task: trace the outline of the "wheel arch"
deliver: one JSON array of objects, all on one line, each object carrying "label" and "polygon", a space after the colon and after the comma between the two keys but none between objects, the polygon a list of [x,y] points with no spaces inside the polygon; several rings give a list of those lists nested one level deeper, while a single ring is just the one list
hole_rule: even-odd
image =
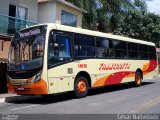
[{"label": "wheel arch", "polygon": [[143,73],[141,69],[139,67],[136,71],[136,73],[139,72],[141,73],[141,76],[143,80]]},{"label": "wheel arch", "polygon": [[88,82],[89,87],[91,88],[91,78],[88,72],[84,71],[81,71],[76,75],[75,80],[80,76],[82,76],[86,78]]}]

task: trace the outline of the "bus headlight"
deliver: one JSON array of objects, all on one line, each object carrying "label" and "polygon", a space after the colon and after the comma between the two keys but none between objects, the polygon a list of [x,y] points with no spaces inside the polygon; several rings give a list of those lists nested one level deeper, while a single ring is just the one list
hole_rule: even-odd
[{"label": "bus headlight", "polygon": [[34,83],[35,81],[35,83],[41,80],[41,74],[39,72],[35,77]]}]

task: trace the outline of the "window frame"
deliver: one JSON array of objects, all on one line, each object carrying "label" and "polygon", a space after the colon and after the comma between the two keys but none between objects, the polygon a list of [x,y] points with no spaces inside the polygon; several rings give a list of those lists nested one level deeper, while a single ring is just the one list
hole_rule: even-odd
[{"label": "window frame", "polygon": [[[96,58],[96,49],[95,40],[95,36],[84,34],[78,33],[74,33],[73,42],[74,43],[73,47],[74,51],[74,55],[75,59],[81,59],[86,58],[84,59],[88,58],[93,59],[91,58]],[[93,48],[94,50],[94,55],[92,56],[78,56],[77,57],[75,48],[76,46],[80,46]],[[81,36],[85,36],[93,38],[92,39],[93,45],[91,46],[85,46],[77,44],[76,45],[75,38],[76,35]]]},{"label": "window frame", "polygon": [[[114,54],[113,60],[114,59],[128,59],[128,42],[126,41],[114,39],[111,39],[112,43],[112,47]],[[126,49],[115,49],[113,43],[115,41],[122,42],[126,43],[125,44]],[[115,56],[116,54],[115,50],[116,51],[121,51],[126,52],[125,56],[126,54],[126,57],[117,57]]]},{"label": "window frame", "polygon": [[[113,45],[112,44],[112,40],[108,38],[104,37],[95,37],[96,51],[96,56],[97,58],[108,59],[113,59],[114,57],[114,51],[112,47]],[[105,56],[99,57],[98,54],[98,48],[106,48],[104,47],[98,47],[98,46],[97,42],[100,41],[102,41],[102,39],[104,40],[108,40],[108,48],[105,49],[109,50],[113,50],[112,51],[113,56],[109,57],[103,57]],[[101,40],[97,40],[100,39],[101,39]]]},{"label": "window frame", "polygon": [[[16,4],[11,4],[13,3],[9,4],[9,8],[10,6],[11,5],[16,7],[15,19],[16,17],[16,19],[25,20],[29,20],[29,8],[28,7]],[[25,19],[18,18],[17,15],[18,11],[18,7],[25,8],[26,12],[25,10]],[[10,17],[12,17],[11,15]],[[9,13],[8,12],[8,14],[9,14]]]},{"label": "window frame", "polygon": [[[127,46],[128,54],[128,59],[132,59],[135,60],[140,59],[139,48],[139,43],[129,42],[127,42]],[[135,45],[137,45],[137,50],[133,49],[135,50],[131,49],[129,49],[129,44],[133,44],[130,46]],[[133,58],[134,57],[130,57],[130,52],[133,53],[131,52],[136,53],[137,53],[137,57]]]},{"label": "window frame", "polygon": [[[53,31],[52,29],[49,33],[48,41],[47,52],[47,63],[48,69],[50,69],[57,66],[68,63],[72,61],[73,61],[73,57],[74,53],[72,43],[73,45],[72,40],[72,33],[70,32],[58,30],[53,29]],[[61,62],[51,65],[49,65],[49,45],[51,38],[50,39],[52,31],[53,33],[53,35],[64,36],[68,37],[69,41],[70,49],[70,55],[69,60]]]},{"label": "window frame", "polygon": [[[64,25],[75,27],[77,27],[78,20],[78,16],[77,15],[72,13],[65,10],[61,10],[61,24]],[[69,24],[67,24],[62,20],[63,16],[62,18],[63,13],[68,14],[66,15],[71,15],[73,19],[74,16],[76,18],[75,25],[71,25],[70,21]],[[64,23],[63,24],[63,22],[64,22]]]}]

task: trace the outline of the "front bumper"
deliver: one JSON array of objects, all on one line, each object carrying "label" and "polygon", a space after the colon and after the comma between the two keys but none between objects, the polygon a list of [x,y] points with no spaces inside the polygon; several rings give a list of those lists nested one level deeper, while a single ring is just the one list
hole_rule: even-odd
[{"label": "front bumper", "polygon": [[20,85],[15,85],[17,86],[12,85],[9,83],[7,84],[8,92],[11,93],[15,93],[21,95],[34,94],[32,95],[42,94],[40,95],[44,94],[48,94],[48,88],[46,82],[44,80],[40,80],[39,82],[31,84],[32,85],[22,85],[24,86]]}]

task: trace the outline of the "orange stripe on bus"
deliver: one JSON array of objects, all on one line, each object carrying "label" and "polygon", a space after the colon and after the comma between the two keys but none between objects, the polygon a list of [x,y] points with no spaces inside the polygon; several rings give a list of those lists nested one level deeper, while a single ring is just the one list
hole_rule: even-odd
[{"label": "orange stripe on bus", "polygon": [[[121,83],[121,82],[124,78],[133,77],[134,79],[135,75],[135,72],[131,71],[123,71],[119,72],[113,73],[110,75],[106,76],[99,79],[94,83],[92,87],[97,87],[107,85],[109,85]],[[143,70],[142,68],[143,75],[145,75],[149,73],[150,72],[151,72],[156,69],[157,65],[157,60],[150,60],[149,63],[145,64],[144,66],[143,64]],[[115,75],[112,75],[113,74]]]},{"label": "orange stripe on bus", "polygon": [[105,81],[107,80],[109,76],[105,76],[105,77],[98,79],[97,80],[92,86],[93,87],[99,87],[97,86],[101,87],[99,86],[104,86]]}]

